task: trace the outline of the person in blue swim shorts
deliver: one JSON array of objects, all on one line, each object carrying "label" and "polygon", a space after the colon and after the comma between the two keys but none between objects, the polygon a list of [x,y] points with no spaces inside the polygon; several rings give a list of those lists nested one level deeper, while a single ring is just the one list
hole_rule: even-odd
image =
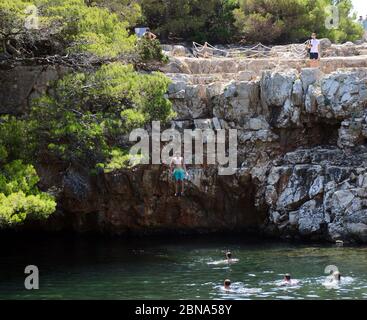
[{"label": "person in blue swim shorts", "polygon": [[[172,175],[175,182],[175,196],[183,196],[184,194],[184,181],[186,177],[186,166],[183,157],[181,157],[177,152],[172,159],[170,165],[170,174]],[[179,192],[179,187],[181,184],[181,192]]]}]

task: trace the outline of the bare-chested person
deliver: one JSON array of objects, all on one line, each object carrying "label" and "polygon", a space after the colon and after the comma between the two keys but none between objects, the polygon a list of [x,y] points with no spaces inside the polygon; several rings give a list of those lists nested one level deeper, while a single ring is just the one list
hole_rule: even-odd
[{"label": "bare-chested person", "polygon": [[[171,176],[173,173],[173,178],[175,181],[175,196],[183,196],[184,194],[184,180],[186,176],[186,167],[183,156],[182,158],[179,153],[175,153],[175,154],[171,161],[170,166],[170,172]],[[179,192],[179,185],[181,185],[181,192]]]}]

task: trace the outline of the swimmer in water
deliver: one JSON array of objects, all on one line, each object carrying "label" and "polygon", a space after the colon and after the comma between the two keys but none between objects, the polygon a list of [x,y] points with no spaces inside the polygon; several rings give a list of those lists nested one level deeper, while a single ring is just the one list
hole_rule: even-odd
[{"label": "swimmer in water", "polygon": [[227,278],[224,282],[224,289],[226,290],[230,290],[231,288],[230,289],[231,283],[232,282],[228,279]]},{"label": "swimmer in water", "polygon": [[[239,262],[239,259],[236,259],[232,257],[232,253],[229,251],[225,251],[225,254],[226,259],[224,260],[215,261],[211,262],[208,262],[209,265],[223,265],[234,264]],[[224,251],[222,251],[223,252],[224,254]]]},{"label": "swimmer in water", "polygon": [[335,272],[331,272],[331,273],[323,284],[325,287],[330,288],[338,288],[341,281],[341,273],[338,271],[333,271]]},{"label": "swimmer in water", "polygon": [[335,282],[340,282],[341,280],[341,273],[337,271],[336,271],[332,273],[333,278],[332,281]]},{"label": "swimmer in water", "polygon": [[229,251],[226,252],[226,257],[229,264],[232,260],[232,253]]},{"label": "swimmer in water", "polygon": [[281,286],[286,286],[297,285],[299,282],[297,280],[293,280],[291,277],[291,274],[287,273],[286,275],[285,273],[283,280],[280,285]]},{"label": "swimmer in water", "polygon": [[238,259],[233,258],[232,253],[229,251],[227,251],[225,255],[226,255],[226,260],[227,258],[226,262],[229,264],[237,263],[240,260]]},{"label": "swimmer in water", "polygon": [[283,281],[283,282],[287,283],[291,283],[291,276],[288,272],[287,274],[285,274]]}]

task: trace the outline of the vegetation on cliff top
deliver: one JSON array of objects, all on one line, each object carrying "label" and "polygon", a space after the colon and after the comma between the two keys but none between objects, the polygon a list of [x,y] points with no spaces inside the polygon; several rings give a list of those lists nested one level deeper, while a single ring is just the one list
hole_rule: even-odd
[{"label": "vegetation on cliff top", "polygon": [[[34,56],[52,54],[87,53],[106,58],[115,58],[123,55],[140,53],[136,36],[131,33],[129,28],[141,17],[139,5],[130,6],[129,1],[105,1],[101,1],[67,0],[1,0],[0,5],[0,39],[2,51],[10,55],[25,56]],[[158,60],[163,60],[162,51],[157,43],[149,43],[144,46],[151,45],[154,54],[151,58]],[[103,7],[108,2],[111,6]]]},{"label": "vegetation on cliff top", "polygon": [[[166,39],[186,41],[191,40],[203,42],[207,41],[215,43],[232,43],[241,40],[247,43],[256,43],[260,42],[274,44],[305,41],[314,30],[322,37],[326,37],[336,42],[351,41],[361,38],[363,33],[361,26],[355,20],[355,16],[352,15],[352,0],[208,0],[204,1],[196,0],[140,0],[147,25],[151,26],[162,38]],[[325,22],[331,14],[327,7],[334,4],[339,10],[339,25],[337,29],[326,29]]]},{"label": "vegetation on cliff top", "polygon": [[[326,37],[336,42],[353,41],[362,37],[363,29],[355,20],[351,0],[174,0],[5,0],[0,1],[0,34],[1,50],[12,55],[38,55],[46,53],[59,54],[81,52],[85,52],[104,57],[117,57],[123,55],[141,53],[141,57],[155,53],[154,59],[159,59],[161,52],[156,42],[140,43],[133,33],[133,27],[147,25],[165,41],[192,41],[220,43],[231,43],[241,41],[248,43],[261,42],[271,44],[305,41],[313,31],[317,31],[320,37]],[[339,11],[339,24],[337,28],[329,29],[324,26],[331,14],[327,8],[331,5],[337,6]],[[154,46],[147,51],[147,44]]]}]

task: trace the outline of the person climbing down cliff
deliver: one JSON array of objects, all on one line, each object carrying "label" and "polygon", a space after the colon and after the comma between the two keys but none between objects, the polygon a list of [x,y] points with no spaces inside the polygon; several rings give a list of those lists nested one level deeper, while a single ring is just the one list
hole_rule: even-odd
[{"label": "person climbing down cliff", "polygon": [[[186,175],[186,167],[183,156],[182,158],[179,153],[176,153],[172,159],[170,165],[170,175],[172,175],[175,182],[175,196],[184,196],[184,182]],[[179,192],[179,185],[181,185],[181,192]]]},{"label": "person climbing down cliff", "polygon": [[320,44],[320,40],[317,39],[317,35],[316,33],[312,33],[311,38],[307,44],[307,48],[309,52],[310,62],[310,67],[313,68],[319,67],[319,64],[321,56]]}]

